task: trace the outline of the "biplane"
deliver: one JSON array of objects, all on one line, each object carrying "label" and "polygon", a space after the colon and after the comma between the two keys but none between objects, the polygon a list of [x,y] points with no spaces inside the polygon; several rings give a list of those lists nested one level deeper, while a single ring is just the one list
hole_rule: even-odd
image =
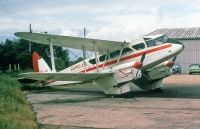
[{"label": "biplane", "polygon": [[[156,90],[162,88],[162,79],[172,74],[171,68],[176,60],[176,56],[182,52],[184,48],[183,44],[177,41],[171,40],[166,36],[162,34],[156,35],[145,36],[141,38],[134,40],[130,42],[122,41],[123,42],[116,41],[112,41],[96,39],[66,36],[47,34],[24,32],[18,32],[14,34],[16,36],[29,41],[36,43],[49,45],[50,49],[51,65],[51,69],[48,65],[44,60],[37,52],[33,52],[33,64],[34,72],[23,73],[19,75],[18,81],[22,83],[35,83],[42,82],[43,85],[64,85],[69,84],[90,82],[94,84],[94,86],[99,87],[105,94],[112,95],[118,95],[126,93],[131,91],[131,86],[137,86],[145,90]],[[77,49],[81,49],[83,53],[83,60],[61,71],[57,71],[55,67],[54,53],[53,46],[58,46]],[[94,52],[94,58],[86,58],[86,51],[90,51]]]}]

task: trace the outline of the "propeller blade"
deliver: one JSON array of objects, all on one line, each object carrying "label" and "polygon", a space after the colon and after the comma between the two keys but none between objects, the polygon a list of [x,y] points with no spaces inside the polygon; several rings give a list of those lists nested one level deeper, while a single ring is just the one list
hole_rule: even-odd
[{"label": "propeller blade", "polygon": [[[144,53],[141,58],[140,62],[142,62],[143,63],[145,59],[146,55],[145,53]],[[138,76],[139,70],[138,68],[136,75],[137,78]],[[142,67],[141,65],[141,67],[140,70]],[[143,64],[142,63],[142,65],[143,65]]]},{"label": "propeller blade", "polygon": [[140,62],[142,62],[142,64],[145,58],[146,54],[144,53],[141,58]]},{"label": "propeller blade", "polygon": [[177,57],[176,55],[172,60],[172,62],[175,62]]}]

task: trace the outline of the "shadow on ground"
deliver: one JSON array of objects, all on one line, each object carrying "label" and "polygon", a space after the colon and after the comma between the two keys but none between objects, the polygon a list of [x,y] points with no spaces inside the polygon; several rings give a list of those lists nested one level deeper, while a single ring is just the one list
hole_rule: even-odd
[{"label": "shadow on ground", "polygon": [[123,95],[116,96],[104,95],[102,91],[94,87],[72,87],[68,88],[64,87],[47,87],[33,88],[35,87],[29,88],[23,88],[23,90],[25,90],[29,92],[29,93],[33,93],[52,94],[62,94],[66,95],[66,94],[85,95],[91,95],[91,98],[87,98],[78,100],[76,98],[76,101],[74,100],[55,100],[56,103],[62,103],[66,102],[71,103],[77,102],[94,101],[109,97],[124,98],[144,97],[148,97],[165,98],[175,98],[194,99],[200,99],[200,85],[176,85],[164,85],[163,89],[160,91],[150,91],[152,92],[140,90],[138,89],[134,91],[127,93]]},{"label": "shadow on ground", "polygon": [[53,104],[68,103],[79,103],[84,102],[97,101],[102,99],[102,97],[93,97],[89,98],[90,97],[86,98],[76,98],[72,99],[74,98],[70,99],[56,99],[45,101],[40,102],[40,104]]},{"label": "shadow on ground", "polygon": [[104,128],[99,128],[87,127],[73,126],[69,127],[71,126],[54,125],[46,124],[39,124],[39,129],[102,129]]},{"label": "shadow on ground", "polygon": [[144,91],[140,90],[131,92],[120,96],[116,96],[119,97],[125,98],[140,97],[148,97],[165,98],[175,98],[192,99],[200,99],[200,85],[189,85],[187,86],[183,85],[185,86],[177,85],[165,85],[162,90],[158,91]]}]

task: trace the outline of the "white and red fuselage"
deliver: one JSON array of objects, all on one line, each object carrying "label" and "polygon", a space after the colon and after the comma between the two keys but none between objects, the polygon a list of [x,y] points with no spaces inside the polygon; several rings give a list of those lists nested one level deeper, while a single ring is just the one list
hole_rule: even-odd
[{"label": "white and red fuselage", "polygon": [[74,73],[85,72],[93,73],[91,72],[97,72],[97,68],[100,72],[103,71],[107,71],[105,70],[110,69],[114,66],[120,65],[129,62],[136,61],[140,61],[141,58],[143,54],[146,54],[146,57],[144,62],[143,63],[143,68],[141,69],[147,69],[151,67],[155,66],[173,57],[180,53],[183,49],[183,45],[179,44],[176,44],[166,43],[160,45],[136,51],[131,52],[120,57],[119,62],[118,59],[119,57],[114,58],[106,60],[107,61],[100,62],[97,64],[92,64],[88,61],[91,59],[86,59],[85,62],[85,67],[83,61],[73,65],[61,71],[62,72],[70,72]]},{"label": "white and red fuselage", "polygon": [[[184,46],[181,44],[168,43],[164,43],[159,45],[148,47],[147,47],[146,43],[144,43],[145,47],[144,48],[139,50],[136,50],[131,46],[136,44],[135,43],[131,44],[131,42],[128,47],[128,48],[132,49],[132,51],[126,54],[121,55],[117,56],[114,58],[108,58],[107,60],[103,61],[98,61],[98,63],[93,63],[95,64],[90,63],[90,59],[88,58],[84,60],[86,61],[82,61],[67,68],[59,72],[64,73],[88,73],[103,72],[107,72],[112,71],[113,67],[118,67],[118,69],[122,69],[122,70],[119,70],[122,74],[119,75],[118,79],[124,78],[128,75],[127,74],[123,72],[123,66],[128,65],[133,65],[131,66],[135,65],[130,63],[135,63],[140,61],[141,57],[145,54],[145,59],[142,65],[142,70],[146,70],[150,68],[160,64],[168,60],[177,55],[183,50]],[[75,83],[77,82],[69,81],[55,81],[48,84],[49,85],[58,85]],[[137,66],[136,64],[135,68],[138,69]],[[97,56],[101,58],[101,55]]]}]

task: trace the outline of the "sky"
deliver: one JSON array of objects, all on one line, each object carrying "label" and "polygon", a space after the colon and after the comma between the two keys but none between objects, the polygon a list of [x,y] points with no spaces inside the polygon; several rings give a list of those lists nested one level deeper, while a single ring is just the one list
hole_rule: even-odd
[{"label": "sky", "polygon": [[73,36],[83,37],[83,28],[85,27],[87,31],[87,38],[93,38],[120,41],[130,41],[138,37],[140,37],[153,31],[160,28],[200,27],[200,0],[138,0],[0,0],[0,41],[3,41],[7,38],[13,38],[15,32],[22,31],[29,31],[29,24],[31,24],[33,32],[44,32],[46,31],[51,34],[55,34]]}]

